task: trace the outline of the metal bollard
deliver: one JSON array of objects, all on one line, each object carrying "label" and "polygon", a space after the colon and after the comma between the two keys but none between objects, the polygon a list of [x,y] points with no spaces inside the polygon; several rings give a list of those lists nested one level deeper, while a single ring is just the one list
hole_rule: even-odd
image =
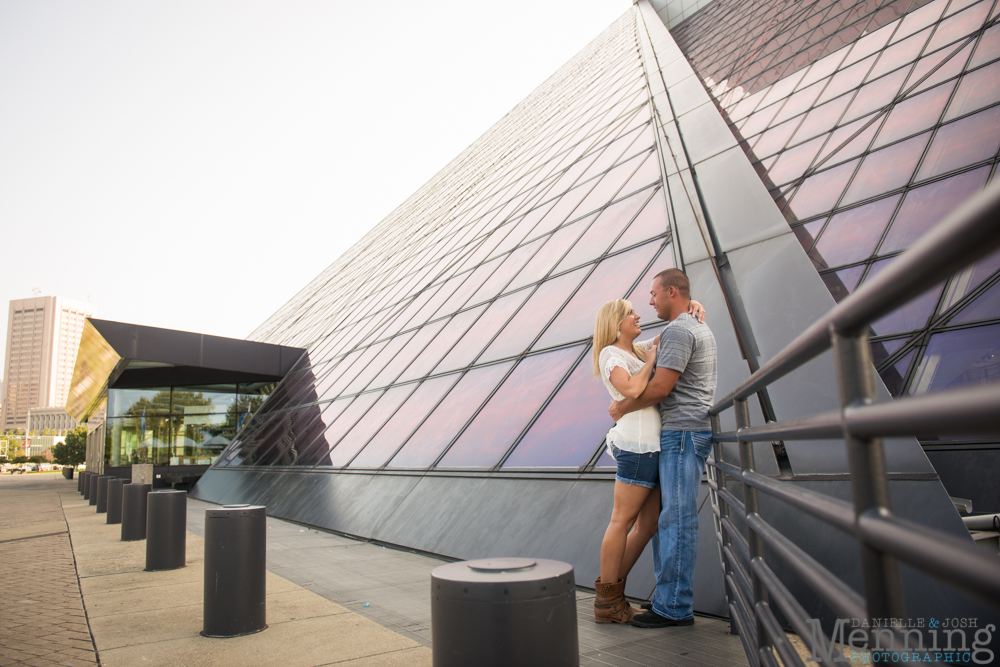
[{"label": "metal bollard", "polygon": [[107,513],[106,524],[118,524],[122,523],[122,506],[123,486],[126,480],[119,478],[114,478],[108,481],[107,502]]},{"label": "metal bollard", "polygon": [[106,513],[107,509],[107,496],[108,482],[115,477],[112,476],[103,475],[98,477],[97,484],[97,490],[96,513]]},{"label": "metal bollard", "polygon": [[431,573],[432,597],[432,639],[434,667],[447,667],[463,665],[579,666],[579,656],[574,575],[572,565],[552,560],[515,558],[496,558],[452,563],[435,568]]},{"label": "metal bollard", "polygon": [[142,540],[146,538],[147,497],[152,488],[152,484],[131,483],[123,485],[121,532],[121,541],[131,541]]},{"label": "metal bollard", "polygon": [[82,489],[81,493],[86,501],[89,497],[89,480],[92,473],[84,472],[82,475]]},{"label": "metal bollard", "polygon": [[234,505],[206,510],[203,623],[202,637],[231,637],[252,634],[266,629],[266,508],[262,506]]},{"label": "metal bollard", "polygon": [[61,472],[65,479],[69,480],[73,479],[74,469],[73,467],[63,466]]},{"label": "metal bollard", "polygon": [[185,566],[186,544],[186,492],[175,490],[150,492],[147,496],[146,550],[146,571],[154,571],[178,569]]},{"label": "metal bollard", "polygon": [[86,474],[86,472],[80,471],[77,476],[77,489],[78,493],[83,494],[83,488],[82,484]]},{"label": "metal bollard", "polygon": [[89,477],[89,490],[87,498],[90,506],[96,506],[97,502],[97,483],[100,476],[96,472]]}]

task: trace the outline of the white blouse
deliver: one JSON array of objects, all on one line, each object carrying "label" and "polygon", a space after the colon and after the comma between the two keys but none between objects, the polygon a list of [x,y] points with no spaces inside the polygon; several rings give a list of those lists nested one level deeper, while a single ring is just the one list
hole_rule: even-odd
[{"label": "white blouse", "polygon": [[[631,412],[623,416],[609,431],[606,437],[609,455],[613,456],[611,448],[612,443],[620,450],[641,453],[659,451],[661,423],[659,411],[656,406],[650,406],[640,410]],[[614,401],[625,398],[610,382],[610,375],[613,368],[621,367],[632,376],[644,367],[644,362],[626,351],[612,345],[602,349],[599,356],[599,361],[602,379]],[[654,341],[650,340],[635,343],[639,348],[645,351],[649,349]]]}]

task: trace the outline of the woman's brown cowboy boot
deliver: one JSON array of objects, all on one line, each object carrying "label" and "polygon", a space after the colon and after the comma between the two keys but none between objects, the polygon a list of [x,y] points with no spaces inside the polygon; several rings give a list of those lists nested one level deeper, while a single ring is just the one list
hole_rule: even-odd
[{"label": "woman's brown cowboy boot", "polygon": [[636,612],[625,599],[624,594],[625,581],[620,579],[615,583],[604,584],[599,577],[595,582],[596,595],[594,607],[596,623],[610,623],[615,622],[629,625]]}]

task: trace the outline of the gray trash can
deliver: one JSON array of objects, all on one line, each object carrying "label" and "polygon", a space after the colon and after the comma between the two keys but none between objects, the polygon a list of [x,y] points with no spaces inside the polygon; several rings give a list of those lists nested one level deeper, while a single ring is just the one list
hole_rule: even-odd
[{"label": "gray trash can", "polygon": [[431,596],[433,665],[439,667],[474,665],[481,666],[579,666],[579,656],[574,573],[571,564],[551,560],[516,558],[496,558],[452,563],[438,567],[431,572]]},{"label": "gray trash can", "polygon": [[121,533],[121,541],[131,541],[142,540],[146,538],[147,497],[152,488],[152,484],[130,483],[123,486]]},{"label": "gray trash can", "polygon": [[231,637],[251,634],[266,630],[266,508],[262,506],[233,505],[206,510],[205,529],[204,602],[202,635],[208,637]]},{"label": "gray trash can", "polygon": [[114,478],[108,481],[106,524],[120,524],[122,521],[122,508],[123,488],[125,480],[121,478]]},{"label": "gray trash can", "polygon": [[146,571],[153,571],[177,569],[185,566],[186,544],[186,492],[175,490],[150,492],[147,496],[146,552]]},{"label": "gray trash can", "polygon": [[65,479],[69,480],[73,479],[74,468],[65,466],[62,469],[62,474]]}]

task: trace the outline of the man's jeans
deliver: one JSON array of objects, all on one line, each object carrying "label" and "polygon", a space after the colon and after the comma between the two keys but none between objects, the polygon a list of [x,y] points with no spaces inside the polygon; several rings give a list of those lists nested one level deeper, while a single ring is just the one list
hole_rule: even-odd
[{"label": "man's jeans", "polygon": [[697,500],[704,468],[712,446],[712,431],[665,431],[661,431],[661,450],[659,460],[661,503],[658,530],[652,540],[656,586],[652,602],[652,610],[661,616],[676,620],[693,618],[693,585],[698,538]]}]

